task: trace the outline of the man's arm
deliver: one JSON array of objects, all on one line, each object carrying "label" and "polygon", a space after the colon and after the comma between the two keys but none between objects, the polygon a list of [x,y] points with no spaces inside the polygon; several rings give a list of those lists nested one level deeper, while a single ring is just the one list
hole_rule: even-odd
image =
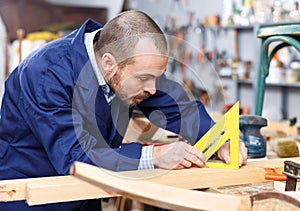
[{"label": "man's arm", "polygon": [[[158,89],[156,94],[148,100],[146,100],[139,105],[140,108],[153,124],[181,135],[193,145],[209,130],[214,123],[201,102],[196,100],[190,100],[182,87],[178,83],[168,80],[164,75],[158,80],[157,85]],[[173,169],[184,168],[192,166],[193,164],[201,167],[205,166],[206,159],[201,151],[185,143],[179,143],[177,142],[172,145],[158,146],[154,147],[153,152],[153,162],[158,166],[164,168],[169,168]],[[219,149],[218,154],[220,159],[230,162],[229,155],[229,143]],[[239,161],[240,165],[245,164],[247,159],[247,149],[241,142],[240,147],[240,159]],[[169,160],[165,158],[169,156]]]},{"label": "man's arm", "polygon": [[[63,64],[60,68],[57,64],[54,69],[43,70],[42,76],[22,74],[20,77],[20,83],[22,87],[21,93],[22,97],[21,105],[24,109],[23,115],[37,140],[41,143],[51,163],[59,174],[68,174],[70,166],[74,161],[80,161],[116,171],[137,169],[142,148],[141,144],[135,143],[120,145],[118,144],[112,149],[105,138],[111,134],[109,128],[102,128],[109,133],[105,136],[96,138],[90,132],[90,128],[94,126],[95,130],[99,130],[97,122],[88,123],[82,118],[95,118],[95,113],[89,113],[95,105],[95,97],[92,103],[87,103],[86,107],[82,108],[87,116],[82,116],[73,104],[73,86],[72,75],[66,75],[73,73],[63,70]],[[82,102],[79,98],[77,102]]]},{"label": "man's arm", "polygon": [[196,100],[190,100],[188,96],[182,86],[176,82],[167,79],[165,75],[162,75],[157,81],[157,89],[156,94],[152,96],[148,99],[143,101],[139,106],[140,109],[149,120],[154,124],[162,128],[173,132],[180,135],[193,144],[197,141],[210,129],[214,122],[209,115],[201,102]]}]

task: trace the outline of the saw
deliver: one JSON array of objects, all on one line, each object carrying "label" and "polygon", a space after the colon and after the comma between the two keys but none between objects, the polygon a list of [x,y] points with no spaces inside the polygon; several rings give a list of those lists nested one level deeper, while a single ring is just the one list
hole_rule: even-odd
[{"label": "saw", "polygon": [[[239,102],[236,102],[223,116],[218,122],[214,124],[212,128],[200,139],[197,142],[194,146],[202,152],[203,152],[206,157],[208,161],[207,163],[208,167],[217,168],[225,168],[238,169],[239,167],[238,161],[239,157]],[[230,164],[226,164],[225,162],[221,161],[212,161],[208,159],[227,141],[230,141]]]}]

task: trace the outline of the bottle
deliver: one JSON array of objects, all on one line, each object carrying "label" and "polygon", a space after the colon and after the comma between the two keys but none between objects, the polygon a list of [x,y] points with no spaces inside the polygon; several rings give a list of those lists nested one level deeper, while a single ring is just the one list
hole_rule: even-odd
[{"label": "bottle", "polygon": [[289,83],[293,83],[298,81],[299,80],[300,62],[298,61],[292,61],[289,66],[289,67],[285,72],[285,81]]},{"label": "bottle", "polygon": [[269,74],[266,79],[266,82],[271,83],[280,83],[285,81],[284,73],[285,71],[283,62],[280,62],[282,61],[276,59],[272,59],[270,63]]},{"label": "bottle", "polygon": [[240,19],[241,19],[240,21],[240,25],[248,26],[249,25],[254,24],[255,21],[253,9],[251,0],[245,0],[244,5],[241,11]]},{"label": "bottle", "polygon": [[292,21],[298,21],[300,17],[299,9],[299,5],[298,1],[294,1],[293,5],[293,9],[289,12],[289,20]]},{"label": "bottle", "polygon": [[233,0],[223,0],[223,8],[222,12],[221,25],[224,26],[228,26],[233,24]]},{"label": "bottle", "polygon": [[281,0],[274,0],[273,7],[273,22],[278,22],[282,21],[283,17],[283,9]]}]

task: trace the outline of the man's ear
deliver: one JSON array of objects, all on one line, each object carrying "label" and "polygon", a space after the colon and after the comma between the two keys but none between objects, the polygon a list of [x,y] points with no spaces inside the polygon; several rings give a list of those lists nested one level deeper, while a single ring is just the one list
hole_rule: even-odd
[{"label": "man's ear", "polygon": [[116,65],[116,61],[113,55],[109,53],[104,53],[101,60],[101,65],[106,74],[110,74],[112,73],[114,68]]}]

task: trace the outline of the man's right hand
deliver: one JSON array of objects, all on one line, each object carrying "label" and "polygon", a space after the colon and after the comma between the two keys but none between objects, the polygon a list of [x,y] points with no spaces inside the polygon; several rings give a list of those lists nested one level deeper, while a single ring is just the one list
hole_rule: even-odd
[{"label": "man's right hand", "polygon": [[153,161],[154,165],[160,168],[167,169],[178,169],[189,168],[193,165],[195,165],[201,167],[205,167],[206,165],[206,159],[204,154],[195,147],[181,141],[180,141],[165,145],[155,146],[153,148]]}]

